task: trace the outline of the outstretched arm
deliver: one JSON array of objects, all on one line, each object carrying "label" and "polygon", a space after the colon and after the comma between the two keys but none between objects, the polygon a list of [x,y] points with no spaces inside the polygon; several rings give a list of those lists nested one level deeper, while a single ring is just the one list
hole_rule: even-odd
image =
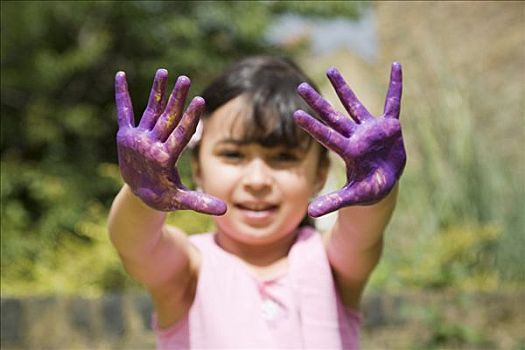
[{"label": "outstretched arm", "polygon": [[321,143],[341,156],[346,163],[347,183],[342,189],[315,199],[309,206],[309,215],[317,217],[338,209],[338,218],[334,226],[326,235],[326,249],[344,304],[357,308],[364,287],[381,254],[384,230],[388,223],[395,206],[398,188],[397,182],[405,166],[406,158],[399,120],[399,116],[402,85],[402,75],[400,63],[392,63],[390,83],[385,103],[384,113],[379,117],[372,116],[360,102],[337,70],[333,68],[326,73],[351,118],[339,113],[311,87],[304,83],[299,86],[298,91],[303,98],[319,115],[323,122],[319,121],[303,111],[297,111],[294,115],[296,122]]},{"label": "outstretched arm", "polygon": [[128,273],[134,278],[146,286],[152,294],[160,324],[169,325],[182,315],[188,303],[188,291],[194,284],[198,270],[199,256],[189,243],[184,232],[165,225],[165,212],[183,209],[190,209],[204,213],[219,215],[227,211],[224,202],[203,193],[191,191],[182,185],[176,166],[176,162],[194,132],[205,101],[199,97],[194,98],[184,112],[183,106],[190,86],[190,80],[183,76],[178,78],[168,101],[164,104],[167,76],[167,70],[159,69],[156,74],[147,107],[138,126],[135,126],[131,101],[124,72],[116,73],[115,84],[118,125],[117,142],[119,165],[125,184],[113,203],[110,213],[108,226],[111,239],[119,254]]}]

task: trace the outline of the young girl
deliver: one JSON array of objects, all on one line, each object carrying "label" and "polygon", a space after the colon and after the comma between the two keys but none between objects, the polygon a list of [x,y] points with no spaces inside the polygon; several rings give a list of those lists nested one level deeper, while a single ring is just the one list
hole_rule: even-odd
[{"label": "young girl", "polygon": [[[373,117],[359,102],[336,69],[329,69],[327,75],[351,118],[337,111],[321,97],[299,68],[289,60],[270,57],[251,57],[230,67],[183,110],[190,84],[188,77],[179,77],[169,98],[165,98],[167,70],[157,70],[147,108],[136,127],[124,72],[116,74],[116,99],[119,129],[117,139],[120,170],[126,183],[114,201],[109,218],[109,233],[127,271],[148,289],[154,304],[154,328],[160,349],[243,348],[302,348],[357,349],[360,318],[358,309],[363,289],[381,254],[383,233],[395,206],[398,181],[406,161],[399,120],[401,89],[401,66],[394,62],[383,116]],[[166,211],[188,209],[214,215],[215,231],[189,237],[178,228],[165,225]],[[327,151],[319,143],[340,155],[346,163],[348,182],[342,189],[312,200],[324,185],[329,165]],[[190,190],[181,183],[176,166],[177,160],[195,132],[200,118],[202,122],[202,134],[193,138],[193,175],[199,191]],[[322,236],[316,232],[307,215],[317,217],[338,210],[336,225]]]}]

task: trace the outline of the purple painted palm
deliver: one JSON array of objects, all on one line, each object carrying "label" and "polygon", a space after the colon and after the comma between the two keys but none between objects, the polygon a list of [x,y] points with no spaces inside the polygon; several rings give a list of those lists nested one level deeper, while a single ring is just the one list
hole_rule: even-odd
[{"label": "purple painted palm", "polygon": [[402,72],[400,63],[394,62],[391,69],[390,83],[386,98],[383,115],[376,117],[372,116],[357,98],[335,67],[328,70],[327,75],[351,119],[337,111],[307,83],[302,83],[298,88],[299,95],[320,115],[321,122],[300,109],[294,113],[294,118],[300,126],[326,147],[340,155],[346,164],[347,182],[343,188],[315,199],[309,206],[308,211],[311,216],[318,217],[346,206],[372,204],[381,200],[392,190],[403,171],[406,161],[406,157],[399,119],[402,88]]},{"label": "purple painted palm", "polygon": [[190,209],[207,214],[220,215],[226,213],[226,206],[224,202],[212,196],[199,192],[189,190],[181,182],[176,165],[178,158],[194,133],[205,103],[201,97],[195,97],[183,113],[183,109],[190,85],[190,79],[184,76],[178,78],[172,93],[165,104],[164,99],[168,72],[164,69],[159,69],[156,73],[148,104],[138,126],[134,122],[133,109],[124,72],[117,72],[115,79],[115,90],[118,124],[117,142],[120,171],[124,180],[135,194],[151,207],[161,211],[171,211],[183,209]]}]

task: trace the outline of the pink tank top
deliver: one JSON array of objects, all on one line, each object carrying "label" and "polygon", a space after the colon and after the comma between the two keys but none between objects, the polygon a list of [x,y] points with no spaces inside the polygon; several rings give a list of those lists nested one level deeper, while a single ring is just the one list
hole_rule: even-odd
[{"label": "pink tank top", "polygon": [[316,231],[309,227],[299,229],[297,239],[289,253],[288,270],[280,276],[269,280],[259,280],[238,257],[225,251],[216,244],[213,233],[190,236],[190,240],[201,252],[202,260],[195,300],[188,314],[169,329],[159,329],[154,315],[153,325],[156,335],[158,349],[294,349],[302,348],[314,349],[359,349],[358,339],[361,317],[357,312],[343,306],[337,294],[321,237]]}]

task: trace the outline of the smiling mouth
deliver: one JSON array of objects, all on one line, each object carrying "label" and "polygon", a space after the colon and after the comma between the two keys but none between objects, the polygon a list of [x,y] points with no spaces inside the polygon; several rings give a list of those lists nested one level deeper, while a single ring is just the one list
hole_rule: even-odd
[{"label": "smiling mouth", "polygon": [[266,204],[236,204],[235,206],[238,208],[242,210],[249,211],[257,213],[258,212],[262,213],[276,210],[278,207],[278,205]]}]

